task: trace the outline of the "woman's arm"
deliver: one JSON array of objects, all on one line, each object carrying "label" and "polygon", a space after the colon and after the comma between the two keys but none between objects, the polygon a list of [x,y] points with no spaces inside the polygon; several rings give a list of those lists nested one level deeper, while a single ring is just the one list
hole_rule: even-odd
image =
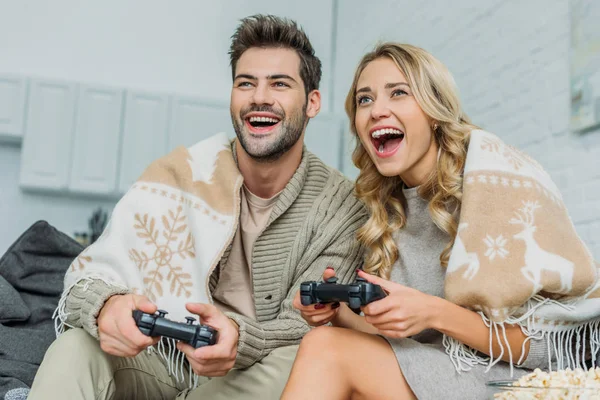
[{"label": "woman's arm", "polygon": [[351,329],[359,331],[370,334],[378,334],[378,330],[370,324],[366,322],[364,316],[358,315],[351,310],[345,303],[340,303],[340,307],[338,312],[335,317],[331,320],[332,326]]},{"label": "woman's arm", "polygon": [[[423,293],[415,289],[402,285],[359,271],[359,276],[372,283],[380,285],[388,294],[386,298],[373,302],[363,308],[366,322],[376,328],[381,335],[394,338],[403,338],[412,336],[428,328],[437,330],[485,354],[490,354],[490,329],[484,322],[479,314],[457,305],[439,297]],[[517,325],[505,325],[506,340],[501,330],[499,333],[500,339],[492,332],[491,348],[494,358],[498,358],[504,347],[504,352],[500,358],[504,361],[511,361],[511,356],[508,346],[512,352],[512,362],[517,363],[520,359],[526,360],[529,350],[529,340],[525,345],[523,357],[521,353],[526,336]]]},{"label": "woman's arm", "polygon": [[[432,310],[435,310],[432,320],[432,328],[437,330],[483,353],[490,355],[490,328],[486,326],[480,315],[475,312],[462,307],[438,297],[434,297],[432,301]],[[501,330],[499,331],[500,343],[494,331],[492,334],[492,348],[494,357],[498,357],[502,351],[500,344],[501,342],[504,349],[504,353],[501,358],[503,361],[510,362],[510,357],[509,351],[512,351],[512,362],[516,364],[520,359],[525,360],[529,351],[529,341],[525,344],[525,348],[523,349],[523,343],[527,337],[517,325],[507,325],[505,327],[506,335],[505,339]],[[508,342],[510,350],[506,346],[506,338]],[[526,353],[521,357],[522,349]]]}]

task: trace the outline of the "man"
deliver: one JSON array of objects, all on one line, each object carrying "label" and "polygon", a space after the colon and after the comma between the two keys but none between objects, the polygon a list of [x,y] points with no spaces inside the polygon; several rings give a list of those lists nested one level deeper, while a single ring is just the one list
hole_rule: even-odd
[{"label": "man", "polygon": [[361,248],[355,238],[355,232],[364,222],[365,212],[352,193],[352,184],[303,148],[303,138],[308,121],[319,113],[321,65],[307,37],[295,22],[272,16],[257,15],[243,19],[233,36],[230,51],[233,80],[230,109],[237,138],[232,147],[244,184],[242,189],[239,228],[210,280],[210,291],[214,304],[187,304],[188,310],[219,331],[219,342],[213,346],[196,349],[180,342],[176,347],[184,354],[197,378],[196,386],[188,371],[175,371],[155,352],[142,351],[159,340],[141,335],[131,316],[131,311],[137,309],[153,314],[157,307],[147,298],[96,280],[72,288],[65,301],[70,325],[83,328],[66,330],[49,349],[34,382],[30,398],[162,398],[211,399],[228,398],[279,398],[290,371],[299,341],[309,328],[292,306],[292,301],[301,281],[319,279],[326,267],[332,266],[341,280],[350,280],[362,258]]}]

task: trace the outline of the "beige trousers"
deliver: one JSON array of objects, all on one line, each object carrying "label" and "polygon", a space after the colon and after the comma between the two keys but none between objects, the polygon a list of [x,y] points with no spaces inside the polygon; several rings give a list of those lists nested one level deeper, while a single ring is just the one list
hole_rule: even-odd
[{"label": "beige trousers", "polygon": [[81,329],[70,329],[60,336],[49,348],[35,378],[28,399],[32,400],[71,399],[83,400],[126,399],[182,399],[190,400],[249,399],[279,399],[288,378],[298,347],[294,346],[283,347],[273,351],[261,361],[246,369],[240,370],[231,370],[226,376],[212,379],[200,378],[201,385],[194,389],[188,389],[189,376],[188,371],[184,371],[185,379],[182,383],[170,376],[164,361],[157,352],[149,353],[145,351],[132,358],[112,356],[102,351],[98,341]]}]

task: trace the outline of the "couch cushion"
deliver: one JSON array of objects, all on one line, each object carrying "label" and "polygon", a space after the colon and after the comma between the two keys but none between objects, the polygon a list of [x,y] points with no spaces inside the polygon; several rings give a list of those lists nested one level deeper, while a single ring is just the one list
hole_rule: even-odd
[{"label": "couch cushion", "polygon": [[54,324],[52,320],[52,316],[63,290],[63,282],[65,273],[72,261],[84,248],[80,244],[44,221],[38,221],[23,233],[0,259],[0,337],[0,400],[7,391],[16,387],[30,386],[47,349],[55,338]]}]

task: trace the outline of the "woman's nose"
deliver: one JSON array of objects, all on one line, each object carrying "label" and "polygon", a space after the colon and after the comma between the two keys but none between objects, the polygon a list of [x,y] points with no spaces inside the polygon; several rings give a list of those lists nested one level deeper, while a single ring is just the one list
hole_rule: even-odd
[{"label": "woman's nose", "polygon": [[385,101],[375,101],[372,107],[371,108],[371,114],[373,119],[379,119],[389,117],[391,113],[390,109],[388,105]]}]

